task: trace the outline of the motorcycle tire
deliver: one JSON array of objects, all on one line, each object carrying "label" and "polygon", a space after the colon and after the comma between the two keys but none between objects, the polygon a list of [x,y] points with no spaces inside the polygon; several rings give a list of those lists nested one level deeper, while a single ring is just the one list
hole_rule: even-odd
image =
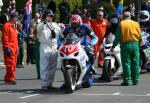
[{"label": "motorcycle tire", "polygon": [[103,66],[103,70],[104,80],[107,82],[111,82],[112,81],[111,72],[111,61],[109,60],[105,60]]},{"label": "motorcycle tire", "polygon": [[66,92],[69,93],[73,93],[76,87],[76,80],[72,78],[75,78],[72,76],[73,72],[72,74],[73,70],[71,69],[66,69],[65,72],[65,76],[64,74],[65,78]]},{"label": "motorcycle tire", "polygon": [[82,87],[84,88],[88,88],[92,86],[93,84],[93,77],[92,73],[91,73],[88,78],[88,80],[86,80],[86,81],[82,83]]},{"label": "motorcycle tire", "polygon": [[147,69],[147,72],[150,72],[150,69]]},{"label": "motorcycle tire", "polygon": [[150,72],[150,61],[147,65],[147,72]]}]

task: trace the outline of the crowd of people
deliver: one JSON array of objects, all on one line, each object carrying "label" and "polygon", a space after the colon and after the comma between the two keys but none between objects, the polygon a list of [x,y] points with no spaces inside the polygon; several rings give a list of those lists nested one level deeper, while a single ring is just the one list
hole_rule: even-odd
[{"label": "crowd of people", "polygon": [[[62,42],[66,35],[73,32],[78,36],[84,39],[83,43],[86,47],[85,50],[90,58],[90,62],[92,66],[92,72],[94,75],[97,74],[97,70],[94,67],[95,60],[98,58],[98,62],[97,66],[102,69],[103,63],[104,52],[102,44],[103,38],[107,37],[109,34],[113,34],[117,38],[115,38],[112,50],[112,52],[114,47],[120,43],[122,64],[123,66],[123,82],[120,84],[126,86],[131,85],[131,80],[134,86],[139,83],[139,57],[140,59],[139,51],[139,47],[141,44],[141,31],[140,24],[137,22],[132,20],[134,17],[134,5],[129,5],[129,6],[122,15],[115,13],[112,15],[110,20],[107,20],[107,15],[103,6],[98,8],[96,18],[91,18],[91,13],[86,9],[80,10],[79,8],[75,8],[71,13],[69,5],[66,0],[62,0],[58,7],[60,11],[60,19],[59,23],[55,23],[56,5],[55,1],[51,0],[47,6],[43,0],[39,0],[39,2],[36,6],[36,12],[33,19],[30,22],[29,30],[25,30],[23,21],[25,17],[23,13],[16,13],[15,6],[15,0],[11,0],[12,2],[9,8],[5,14],[6,22],[1,22],[2,28],[2,40],[4,55],[4,59],[6,66],[5,84],[16,84],[15,78],[15,74],[16,68],[24,68],[23,64],[24,44],[25,42],[27,54],[26,64],[36,64],[37,72],[37,78],[41,80],[41,85],[43,90],[49,90],[52,86],[53,80],[54,82],[54,77],[56,70],[58,55],[58,50]],[[150,12],[149,5],[144,6],[148,12]],[[101,80],[104,79],[103,74],[97,79]],[[89,54],[88,48],[93,48]],[[61,88],[65,88],[65,84],[63,84]],[[0,7],[2,5],[1,0],[0,1]]]}]

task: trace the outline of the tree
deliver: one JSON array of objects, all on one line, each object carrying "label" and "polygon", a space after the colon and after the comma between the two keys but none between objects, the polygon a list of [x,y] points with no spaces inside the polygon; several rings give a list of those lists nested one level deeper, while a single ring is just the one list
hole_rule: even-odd
[{"label": "tree", "polygon": [[140,0],[134,0],[135,8],[135,20],[138,21],[139,21],[140,12],[141,8],[141,5],[142,1]]}]

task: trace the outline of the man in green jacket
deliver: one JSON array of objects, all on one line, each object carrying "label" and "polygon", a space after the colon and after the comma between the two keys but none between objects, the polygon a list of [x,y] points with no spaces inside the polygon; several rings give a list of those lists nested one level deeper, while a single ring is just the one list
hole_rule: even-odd
[{"label": "man in green jacket", "polygon": [[115,35],[115,39],[113,45],[112,52],[114,47],[120,42],[121,52],[121,57],[123,69],[123,82],[120,84],[123,86],[127,86],[131,85],[131,79],[133,84],[133,85],[137,85],[139,81],[139,63],[140,60],[139,49],[140,46],[142,41],[141,38],[141,32],[139,23],[132,20],[131,21],[131,17],[130,12],[124,12],[123,16],[123,20],[121,21],[118,29]]}]

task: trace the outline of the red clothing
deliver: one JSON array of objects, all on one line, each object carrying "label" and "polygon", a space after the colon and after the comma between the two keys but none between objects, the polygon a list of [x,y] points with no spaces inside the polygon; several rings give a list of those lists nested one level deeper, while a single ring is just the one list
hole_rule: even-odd
[{"label": "red clothing", "polygon": [[82,23],[87,25],[91,27],[91,22],[88,20],[82,19]]},{"label": "red clothing", "polygon": [[[94,47],[94,52],[96,57],[98,52],[99,52],[99,48],[102,43],[102,41],[106,31],[106,27],[107,28],[109,24],[107,20],[105,19],[103,19],[101,23],[100,21],[96,19],[91,22],[91,26],[95,34],[96,34],[98,38],[98,42]],[[102,65],[103,63],[103,58],[104,52],[103,49],[100,53],[102,54],[100,56],[99,54],[98,60],[98,64]]]},{"label": "red clothing", "polygon": [[[82,19],[82,23],[88,25],[90,28],[91,26],[91,22],[88,20]],[[89,41],[90,39],[90,37],[88,36]]]},{"label": "red clothing", "polygon": [[[15,75],[17,60],[18,43],[18,36],[16,28],[10,23],[8,22],[3,25],[2,34],[2,40],[4,55],[4,59],[6,67],[6,69],[5,82],[14,81],[15,79]],[[11,55],[9,56],[7,56],[5,52],[7,48],[10,48],[11,50]]]}]

